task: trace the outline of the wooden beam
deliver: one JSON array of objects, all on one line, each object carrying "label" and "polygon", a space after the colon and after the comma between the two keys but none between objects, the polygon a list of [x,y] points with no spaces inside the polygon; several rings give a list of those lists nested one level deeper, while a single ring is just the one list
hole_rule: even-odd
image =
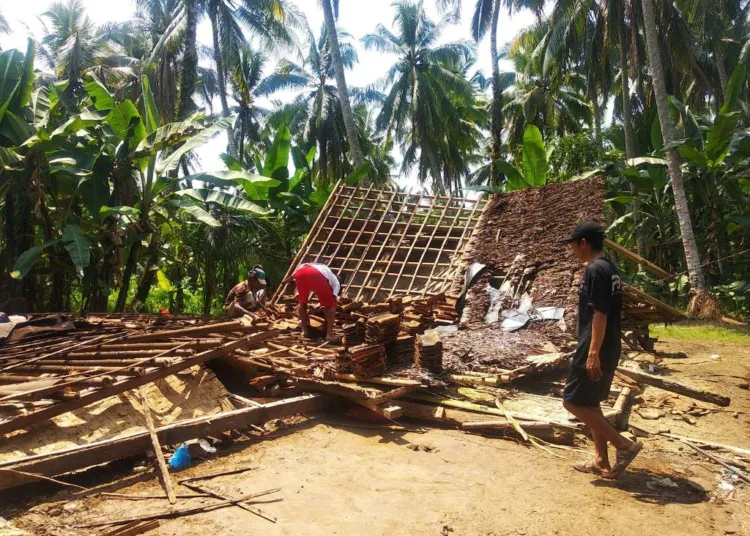
[{"label": "wooden beam", "polygon": [[617,371],[639,382],[699,400],[712,403],[724,407],[729,406],[730,402],[730,398],[726,396],[703,389],[689,386],[677,381],[636,370],[622,366],[618,366]]},{"label": "wooden beam", "polygon": [[604,244],[618,254],[636,263],[656,275],[663,280],[672,280],[676,277],[657,265],[643,258],[637,254],[625,248],[619,244],[607,238],[605,238]]},{"label": "wooden beam", "polygon": [[[178,422],[155,429],[160,443],[172,445],[230,430],[241,429],[248,426],[294,415],[300,413],[321,410],[329,404],[329,398],[319,395],[306,395],[267,404],[260,407],[250,407]],[[87,445],[53,453],[31,456],[19,461],[0,463],[0,468],[6,468],[43,476],[53,476],[139,454],[147,450],[151,444],[149,432],[141,432],[126,437],[101,441]],[[39,479],[32,476],[0,471],[0,490],[31,482]]]},{"label": "wooden beam", "polygon": [[664,313],[668,313],[669,315],[673,316],[675,320],[685,318],[685,314],[681,311],[666,304],[644,292],[643,292],[636,288],[626,284],[623,284],[623,291],[631,293],[647,303],[656,307]]},{"label": "wooden beam", "polygon": [[242,331],[252,326],[240,320],[235,320],[227,322],[204,325],[196,327],[158,331],[137,335],[132,335],[128,336],[127,341],[136,341],[141,342],[152,341],[162,339],[172,339],[180,337],[193,337],[215,333],[238,331]]}]

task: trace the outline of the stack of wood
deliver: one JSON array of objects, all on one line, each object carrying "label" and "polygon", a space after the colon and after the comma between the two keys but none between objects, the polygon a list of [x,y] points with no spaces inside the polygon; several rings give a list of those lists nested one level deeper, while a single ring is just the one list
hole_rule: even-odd
[{"label": "stack of wood", "polygon": [[361,318],[357,320],[357,321],[343,325],[342,329],[344,334],[343,339],[343,345],[348,348],[362,344],[365,342],[366,328],[366,323],[365,319]]},{"label": "stack of wood", "polygon": [[349,349],[349,356],[351,360],[351,367],[354,375],[361,378],[368,378],[382,375],[386,369],[385,348],[381,345],[371,345],[364,344]]},{"label": "stack of wood", "polygon": [[368,319],[366,326],[366,339],[367,343],[384,345],[396,341],[399,335],[401,318],[398,314],[386,313],[374,316]]},{"label": "stack of wood", "polygon": [[414,337],[406,334],[401,334],[395,342],[390,343],[385,346],[386,357],[388,366],[398,368],[412,366],[414,363],[415,350]]},{"label": "stack of wood", "polygon": [[443,369],[442,360],[443,362],[443,346],[439,334],[436,330],[427,330],[425,333],[417,337],[417,342],[415,350],[415,363],[419,368],[428,370],[434,373],[441,373]]}]

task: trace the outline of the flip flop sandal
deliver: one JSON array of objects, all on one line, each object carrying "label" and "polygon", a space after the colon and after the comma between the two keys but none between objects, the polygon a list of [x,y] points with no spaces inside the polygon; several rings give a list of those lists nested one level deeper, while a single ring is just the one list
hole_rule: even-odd
[{"label": "flip flop sandal", "polygon": [[614,479],[621,475],[624,471],[636,457],[643,447],[644,444],[636,442],[634,448],[626,451],[617,450],[616,460],[617,460],[612,472],[605,475],[607,478]]},{"label": "flip flop sandal", "polygon": [[593,462],[589,461],[590,462],[584,462],[578,463],[574,465],[574,469],[580,472],[588,474],[593,474],[599,476],[603,476],[604,470],[597,465]]}]

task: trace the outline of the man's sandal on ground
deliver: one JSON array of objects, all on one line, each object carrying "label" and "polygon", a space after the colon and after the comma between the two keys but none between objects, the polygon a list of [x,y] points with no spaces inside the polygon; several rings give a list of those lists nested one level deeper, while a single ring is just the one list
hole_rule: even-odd
[{"label": "man's sandal on ground", "polygon": [[606,471],[600,467],[593,461],[589,461],[585,462],[581,462],[574,465],[574,469],[580,472],[588,474],[593,474],[599,476],[603,476]]},{"label": "man's sandal on ground", "polygon": [[643,443],[636,442],[632,448],[624,451],[618,450],[616,457],[616,463],[612,472],[602,475],[610,479],[614,479],[620,476],[624,471],[636,457],[643,447]]}]

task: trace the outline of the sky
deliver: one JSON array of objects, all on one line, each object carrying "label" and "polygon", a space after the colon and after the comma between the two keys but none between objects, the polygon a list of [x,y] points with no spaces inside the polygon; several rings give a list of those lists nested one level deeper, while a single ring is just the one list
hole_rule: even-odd
[{"label": "sky", "polygon": [[[393,15],[392,0],[340,0],[339,27],[352,35],[353,41],[358,50],[359,62],[352,71],[347,72],[347,84],[362,87],[372,84],[382,76],[394,62],[394,56],[374,51],[366,51],[359,41],[363,36],[374,31],[379,22],[389,29],[393,27]],[[54,0],[0,0],[0,9],[12,29],[11,35],[0,35],[0,47],[4,49],[15,48],[25,50],[27,36],[39,38],[44,34],[40,17]],[[98,24],[128,20],[135,14],[135,0],[82,0],[90,18]],[[499,23],[499,47],[513,38],[520,30],[533,22],[533,15],[528,12],[515,13],[511,18],[503,9]],[[463,0],[461,21],[444,32],[442,42],[470,40],[470,24],[475,1]],[[225,138],[217,137],[198,152],[204,170],[223,168],[219,155],[226,146]],[[317,0],[296,0],[296,4],[306,17],[314,33],[318,35],[323,22],[323,14]],[[477,68],[489,75],[491,68],[489,40],[485,39],[477,47]],[[211,26],[205,21],[198,27],[198,39],[202,44],[211,45]],[[424,4],[429,16],[435,21],[439,16],[434,0],[425,0]],[[411,182],[408,177],[399,181],[403,186]],[[281,95],[280,100],[291,97],[291,95]]]}]

